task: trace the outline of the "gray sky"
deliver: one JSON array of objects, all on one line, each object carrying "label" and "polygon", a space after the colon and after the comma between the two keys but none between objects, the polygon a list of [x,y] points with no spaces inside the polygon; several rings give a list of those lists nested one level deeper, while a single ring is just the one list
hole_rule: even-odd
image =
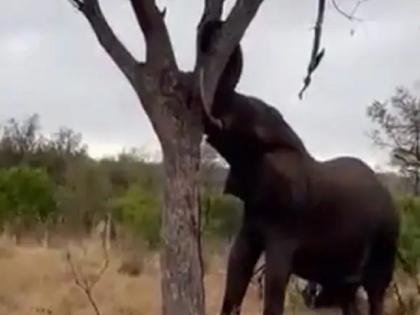
[{"label": "gray sky", "polygon": [[[302,138],[311,153],[321,160],[344,154],[360,157],[371,165],[384,164],[387,159],[387,154],[374,148],[365,134],[371,126],[365,114],[366,106],[376,99],[383,100],[392,95],[397,85],[403,85],[420,94],[420,0],[370,0],[359,9],[358,16],[364,19],[364,23],[351,23],[331,8],[327,10],[323,41],[327,54],[313,77],[313,81],[302,102],[297,97],[306,69],[311,48],[316,5],[316,1],[266,0],[242,42],[245,58],[245,68],[238,89],[244,93],[254,95],[277,107]],[[44,132],[51,132],[64,125],[82,133],[93,155],[113,154],[125,147],[142,147],[152,151],[157,150],[156,138],[147,119],[130,86],[99,45],[84,18],[65,0],[16,0],[0,2],[0,121],[13,117],[21,119],[35,112],[40,114]],[[158,2],[168,6],[166,19],[179,63],[183,69],[191,69],[194,61],[195,27],[202,11],[202,0],[163,0]],[[143,39],[127,0],[102,0],[101,4],[115,31],[140,60],[144,51]],[[345,8],[352,8],[357,0],[337,0]],[[349,35],[353,27],[356,34]]]}]

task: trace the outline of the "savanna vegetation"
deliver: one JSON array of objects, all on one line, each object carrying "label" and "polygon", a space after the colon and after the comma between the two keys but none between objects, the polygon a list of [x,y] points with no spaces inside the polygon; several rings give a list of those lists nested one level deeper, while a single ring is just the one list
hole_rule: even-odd
[{"label": "savanna vegetation", "polygon": [[[12,119],[2,122],[0,137],[0,216],[1,228],[4,238],[13,239],[17,246],[29,239],[52,249],[57,239],[72,240],[89,238],[106,219],[112,224],[108,236],[112,248],[129,247],[133,254],[128,262],[122,259],[116,270],[133,275],[141,274],[145,264],[140,247],[150,253],[157,252],[161,244],[160,230],[164,174],[161,163],[147,161],[141,152],[135,149],[126,150],[115,156],[96,159],[90,157],[81,134],[68,128],[62,128],[51,134],[43,133],[38,115],[33,115],[22,121]],[[400,309],[406,313],[417,308],[416,295],[420,294],[420,286],[418,278],[420,265],[420,197],[417,193],[417,169],[414,158],[410,160],[411,171],[401,167],[394,173],[377,174],[393,193],[402,216],[400,246],[397,275],[401,282],[395,282],[392,289]],[[241,205],[239,201],[222,193],[226,170],[218,155],[209,146],[202,146],[201,189],[202,229],[204,240],[204,254],[206,271],[214,267],[213,258],[227,246],[239,225],[241,213]],[[368,110],[368,116],[379,125],[373,134],[377,144],[385,143],[389,133],[395,141],[396,135],[388,131],[397,120],[400,126],[406,119],[412,127],[420,125],[420,119],[415,108],[411,110],[412,115],[397,107],[403,114],[386,108],[384,103],[375,102]],[[401,128],[408,140],[417,143],[420,128]],[[392,148],[389,141],[387,147],[391,149],[391,162],[396,163],[395,154],[410,154],[410,148]],[[404,91],[400,89],[389,104],[395,104]],[[413,289],[413,295],[404,294],[407,282]],[[414,102],[407,102],[411,107]],[[380,143],[379,134],[383,137]]]},{"label": "savanna vegetation", "polygon": [[[122,152],[115,157],[109,157],[96,160],[89,156],[81,135],[71,129],[63,128],[50,135],[42,133],[39,119],[36,114],[22,121],[10,120],[4,123],[1,130],[0,147],[0,218],[3,231],[14,236],[18,243],[22,233],[42,230],[45,236],[53,232],[60,233],[68,232],[75,235],[89,235],[97,224],[110,215],[115,226],[143,240],[151,249],[159,248],[160,232],[160,210],[163,193],[162,189],[163,171],[160,163],[146,162],[141,153],[134,149]],[[202,187],[203,231],[206,238],[216,241],[228,240],[234,233],[240,217],[240,204],[232,198],[222,196],[221,191],[226,170],[217,161],[218,157],[210,147],[203,147]]]}]

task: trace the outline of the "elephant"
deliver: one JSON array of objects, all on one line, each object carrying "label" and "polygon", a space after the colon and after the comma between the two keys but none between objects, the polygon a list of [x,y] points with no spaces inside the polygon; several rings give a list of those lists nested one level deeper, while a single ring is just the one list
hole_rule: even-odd
[{"label": "elephant", "polygon": [[[364,287],[368,296],[370,315],[384,315],[384,294],[393,276],[400,218],[389,191],[383,186],[372,169],[358,158],[344,156],[322,161],[316,159],[308,151],[303,142],[277,109],[261,100],[235,91],[242,69],[242,53],[239,43],[221,76],[211,108],[203,110],[209,114],[203,115],[204,131],[208,141],[225,159],[230,167],[224,191],[237,197],[243,202],[243,213],[241,227],[233,243],[229,254],[224,296],[221,311],[222,315],[238,314],[256,263],[261,255],[265,254],[266,268],[263,315],[281,315],[284,311],[284,298],[289,277],[294,274],[311,282],[315,282],[334,291],[343,315],[359,314],[355,300],[356,292],[359,287]],[[203,53],[207,53],[205,44],[212,40],[209,34],[198,43]]]}]

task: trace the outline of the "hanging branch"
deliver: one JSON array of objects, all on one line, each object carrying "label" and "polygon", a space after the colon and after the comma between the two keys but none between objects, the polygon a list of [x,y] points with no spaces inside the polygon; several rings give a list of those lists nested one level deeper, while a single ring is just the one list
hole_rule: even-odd
[{"label": "hanging branch", "polygon": [[301,100],[305,91],[309,86],[311,82],[311,76],[316,69],[319,65],[325,53],[325,49],[323,47],[320,51],[320,46],[325,10],[325,0],[319,0],[318,6],[318,10],[316,23],[314,29],[315,34],[314,35],[314,40],[313,44],[311,57],[310,62],[308,66],[306,78],[305,76],[304,81],[304,85],[299,93],[299,97]]}]

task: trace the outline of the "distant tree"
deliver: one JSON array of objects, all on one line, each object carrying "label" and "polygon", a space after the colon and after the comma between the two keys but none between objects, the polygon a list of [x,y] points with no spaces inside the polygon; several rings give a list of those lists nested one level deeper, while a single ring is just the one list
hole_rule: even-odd
[{"label": "distant tree", "polygon": [[86,154],[87,150],[87,146],[82,141],[82,135],[73,131],[72,129],[65,127],[61,127],[58,131],[53,134],[48,144],[49,148],[55,151],[58,155],[65,156],[69,156],[73,157],[82,155]]},{"label": "distant tree", "polygon": [[367,108],[367,115],[377,126],[370,135],[376,145],[390,150],[391,159],[391,163],[399,168],[402,174],[411,180],[413,191],[418,196],[420,192],[420,99],[414,96],[405,88],[400,87],[396,89],[395,95],[385,102],[375,101]]},{"label": "distant tree", "polygon": [[82,232],[89,234],[96,222],[103,218],[108,211],[108,204],[111,197],[111,187],[109,179],[103,171],[94,160],[86,159],[76,159],[67,164],[63,175],[64,179],[63,184],[57,187],[56,198],[63,218],[74,228],[83,227]]},{"label": "distant tree", "polygon": [[47,137],[45,137],[43,143],[36,152],[31,159],[30,165],[37,167],[44,167],[52,177],[57,185],[63,185],[65,180],[64,176],[67,169],[71,163],[76,162],[81,159],[88,160],[87,151],[87,146],[83,143],[81,134],[76,132],[71,129],[62,126],[58,131]]},{"label": "distant tree", "polygon": [[44,140],[40,133],[39,115],[34,114],[20,122],[13,118],[7,121],[3,126],[1,135],[2,135],[0,143],[0,166],[13,166],[23,162],[28,162],[29,158],[42,147]]}]

